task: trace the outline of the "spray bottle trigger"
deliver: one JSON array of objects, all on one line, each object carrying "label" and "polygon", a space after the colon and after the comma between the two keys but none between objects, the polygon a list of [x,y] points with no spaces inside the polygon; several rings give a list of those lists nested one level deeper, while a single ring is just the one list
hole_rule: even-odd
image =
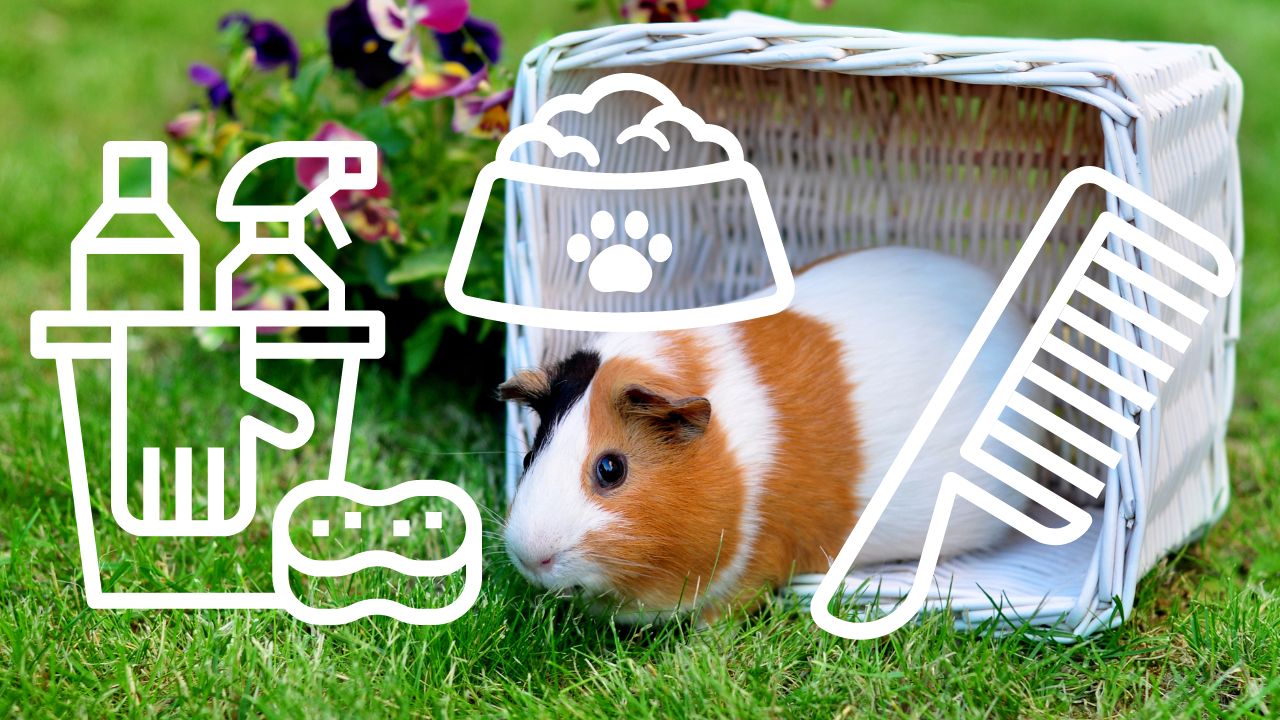
[{"label": "spray bottle trigger", "polygon": [[332,240],[335,246],[340,249],[351,243],[351,238],[332,201],[330,199],[318,203],[316,209],[330,234]]},{"label": "spray bottle trigger", "polygon": [[[378,158],[376,145],[368,141],[352,142],[353,149],[346,153],[334,154],[329,156],[328,178],[334,180],[340,188],[353,189],[373,189],[377,183]],[[353,160],[357,166],[353,172],[349,165]]]}]

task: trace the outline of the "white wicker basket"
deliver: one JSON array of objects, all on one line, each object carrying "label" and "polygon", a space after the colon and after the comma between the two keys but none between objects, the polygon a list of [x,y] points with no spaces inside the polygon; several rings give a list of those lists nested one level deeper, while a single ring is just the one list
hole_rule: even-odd
[{"label": "white wicker basket", "polygon": [[[512,123],[525,122],[548,97],[581,90],[601,75],[624,69],[656,76],[705,119],[733,130],[764,177],[790,260],[795,267],[844,249],[909,243],[962,255],[1002,273],[1062,175],[1081,165],[1101,165],[1229,242],[1238,260],[1243,246],[1236,139],[1242,94],[1239,78],[1213,47],[1180,44],[1021,40],[905,34],[859,28],[800,25],[739,13],[726,21],[611,27],[566,34],[530,52],[519,69]],[[938,570],[938,601],[947,599],[962,626],[1000,614],[1007,620],[1051,628],[1068,639],[1120,623],[1132,603],[1137,581],[1167,553],[1192,539],[1220,516],[1229,500],[1224,438],[1232,401],[1239,306],[1238,287],[1192,335],[1194,351],[1184,357],[1153,412],[1135,414],[1140,430],[1135,440],[1112,439],[1124,458],[1116,470],[1082,464],[1106,483],[1090,533],[1067,548],[1046,548],[1024,539],[993,551],[946,561]],[[506,301],[535,308],[568,301],[586,303],[581,309],[652,309],[653,294],[613,294],[600,303],[577,293],[583,275],[562,252],[565,237],[587,224],[592,208],[507,186]],[[508,331],[508,369],[534,366],[581,340],[565,333],[511,325]],[[765,269],[738,259],[703,266],[696,287],[722,301],[739,297],[763,283]],[[1064,264],[1104,204],[1151,232],[1145,220],[1100,194],[1050,238],[1064,246]],[[507,492],[511,497],[536,420],[514,407],[509,412]],[[733,243],[732,231],[683,216],[678,208],[662,222],[706,244]],[[883,597],[905,590],[912,574],[906,567],[883,567],[860,573],[877,579]],[[566,120],[566,128],[594,140],[609,136],[608,120],[595,114]],[[1024,303],[1033,312],[1054,285],[1056,267],[1027,281]],[[1154,389],[1156,380],[1112,353],[1103,359],[1127,377]],[[1142,292],[1112,277],[1111,288],[1141,304]],[[1083,383],[1081,388],[1119,409],[1108,390]],[[811,593],[817,578],[801,577],[792,589]]]}]

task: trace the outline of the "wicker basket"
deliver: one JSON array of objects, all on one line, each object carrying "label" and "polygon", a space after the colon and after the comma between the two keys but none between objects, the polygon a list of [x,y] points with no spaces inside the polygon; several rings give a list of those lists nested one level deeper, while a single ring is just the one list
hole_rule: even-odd
[{"label": "wicker basket", "polygon": [[[601,75],[624,69],[657,77],[703,118],[735,132],[765,181],[792,266],[852,248],[906,243],[955,253],[1002,273],[1063,174],[1081,165],[1101,165],[1229,242],[1238,260],[1243,244],[1236,137],[1241,103],[1240,79],[1213,47],[1177,44],[1023,40],[902,34],[859,28],[795,25],[752,14],[737,14],[722,22],[610,27],[562,35],[527,54],[519,71],[512,123],[525,122],[548,97],[581,90]],[[1081,467],[1106,482],[1106,491],[1093,503],[1093,529],[1070,547],[1048,548],[1022,538],[1006,547],[944,562],[937,573],[938,601],[948,601],[962,626],[999,614],[1009,623],[1030,622],[1071,639],[1119,623],[1132,605],[1137,581],[1167,553],[1200,534],[1224,512],[1229,494],[1224,436],[1231,407],[1239,310],[1239,289],[1211,306],[1209,320],[1190,333],[1197,351],[1184,357],[1154,411],[1134,414],[1140,430],[1135,440],[1111,439],[1124,458],[1115,471],[1081,462]],[[581,309],[653,309],[653,293],[615,294],[594,301],[582,294],[583,276],[562,251],[568,228],[586,227],[592,208],[585,203],[528,192],[507,184],[506,301],[527,306],[586,303]],[[703,264],[695,287],[721,301],[737,298],[767,282],[767,269],[726,252],[720,261]],[[510,325],[508,369],[534,366],[582,340],[567,333]],[[1150,231],[1145,219],[1100,193],[1064,218],[1050,240],[1061,245],[1064,265],[1104,205]],[[709,247],[735,245],[731,206],[717,207],[713,224],[678,205],[662,221]],[[509,410],[507,493],[511,497],[536,420],[514,407]],[[1020,301],[1032,313],[1053,287],[1059,267],[1047,267],[1027,279]],[[888,596],[910,583],[909,567],[864,568],[851,584],[870,576]],[[567,119],[564,129],[596,141],[618,131],[599,113]],[[1120,356],[1100,355],[1116,371],[1151,389],[1158,382]],[[1107,390],[1078,380],[1063,373],[1101,401],[1120,407]],[[1142,303],[1142,293],[1111,277],[1102,280]],[[810,594],[818,578],[799,577],[791,589]],[[554,163],[548,152],[534,160]]]}]

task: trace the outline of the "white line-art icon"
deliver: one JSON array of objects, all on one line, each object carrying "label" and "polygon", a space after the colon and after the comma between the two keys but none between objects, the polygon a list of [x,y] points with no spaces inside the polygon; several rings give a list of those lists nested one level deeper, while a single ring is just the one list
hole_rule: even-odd
[{"label": "white line-art icon", "polygon": [[[482,553],[479,511],[466,493],[451,483],[429,480],[410,481],[382,490],[373,490],[350,483],[319,480],[300,485],[292,489],[275,509],[272,534],[273,583],[283,608],[299,619],[315,624],[341,624],[371,615],[385,615],[407,623],[422,625],[444,624],[460,617],[474,604],[480,592]],[[300,504],[315,497],[340,497],[371,507],[391,505],[415,497],[441,497],[455,504],[464,514],[466,534],[459,548],[445,559],[415,560],[387,550],[368,550],[343,559],[319,560],[309,557],[292,544],[288,529],[290,519]],[[338,577],[377,567],[384,567],[414,578],[448,576],[465,569],[463,590],[453,602],[442,608],[416,608],[385,598],[369,598],[339,608],[325,608],[308,605],[292,591],[288,575],[292,569],[310,577]],[[393,532],[396,537],[410,537],[414,531],[413,520],[397,518]],[[426,513],[420,530],[439,529],[441,520],[439,512]]]},{"label": "white line-art icon", "polygon": [[[1139,289],[1162,306],[1200,326],[1209,310],[1104,245],[1112,236],[1178,276],[1217,297],[1226,297],[1236,282],[1236,263],[1224,241],[1102,168],[1084,166],[1066,174],[909,435],[812,598],[811,615],[825,631],[849,639],[879,638],[906,624],[924,608],[955,501],[970,502],[1043,545],[1062,545],[1076,540],[1091,526],[1091,514],[997,459],[982,447],[989,440],[1005,444],[1068,483],[1097,498],[1105,484],[998,419],[1007,408],[1111,469],[1122,460],[1120,453],[1017,391],[1024,380],[1067,403],[1124,438],[1133,438],[1139,429],[1133,420],[1091,397],[1033,361],[1042,350],[1105,386],[1136,408],[1149,412],[1158,397],[1052,334],[1058,321],[1128,360],[1164,383],[1174,371],[1173,366],[1067,304],[1077,292],[1180,354],[1186,352],[1191,338],[1086,275],[1095,264]],[[1052,528],[1014,508],[954,471],[945,473],[915,577],[906,596],[886,615],[859,623],[834,616],[830,607],[859,553],[948,406],[967,373],[1073,196],[1085,185],[1097,185],[1124,204],[1176,234],[1213,260],[1214,272],[1109,211],[1100,214],[960,447],[960,457],[976,469],[1010,485],[1067,522]]]},{"label": "white line-art icon", "polygon": [[[514,129],[500,142],[495,158],[478,176],[445,281],[446,298],[459,312],[496,321],[554,329],[594,331],[651,331],[683,329],[743,321],[784,311],[794,297],[794,281],[760,171],[745,159],[740,141],[724,127],[708,124],[659,81],[636,73],[615,73],[596,80],[580,94],[559,95],[542,104],[531,122]],[[772,293],[721,305],[667,310],[617,312],[528,307],[466,295],[463,286],[493,186],[498,179],[529,185],[586,191],[631,190],[666,190],[732,182],[744,183],[760,233],[773,282]],[[695,141],[719,145],[726,160],[686,168],[627,173],[577,170],[533,164],[533,145],[544,145],[557,159],[577,154],[590,169],[601,166],[601,150],[581,136],[565,136],[549,124],[561,112],[591,113],[603,98],[622,91],[647,94],[660,104],[615,137],[618,146],[643,138],[657,153],[670,151],[670,140],[658,127],[666,122],[683,126]],[[649,236],[650,217],[634,208],[621,221],[606,211],[595,212],[590,223],[590,236],[582,231],[560,241],[571,260],[585,263],[595,245],[604,245],[621,230],[634,241],[648,236],[646,254],[622,244],[608,244],[591,262],[587,275],[595,291],[641,293],[650,287],[654,263],[666,263],[679,253],[681,238],[668,236],[659,227]]]},{"label": "white line-art icon", "polygon": [[[599,292],[642,292],[648,288],[653,276],[652,266],[640,252],[628,245],[614,244],[600,252],[589,266],[588,277],[593,288]],[[666,234],[656,233],[647,239],[647,255],[655,263],[667,262],[673,251],[672,241]],[[634,210],[627,214],[624,225],[627,236],[637,241],[648,234],[649,221],[644,211]],[[591,242],[584,233],[576,233],[568,239],[566,251],[572,262],[579,263],[586,261],[591,251]],[[591,221],[591,232],[597,240],[606,240],[615,233],[614,217],[607,211],[601,210],[594,214]]]},{"label": "white line-art icon", "polygon": [[[449,622],[472,606],[480,583],[480,515],[471,497],[451,484],[435,481],[412,481],[384,490],[370,490],[346,481],[346,472],[359,362],[384,355],[385,320],[381,312],[346,310],[344,281],[305,243],[303,222],[317,212],[338,248],[351,242],[332,200],[336,191],[372,189],[377,181],[378,147],[369,141],[303,141],[270,143],[249,152],[230,170],[217,197],[216,217],[240,225],[240,243],[216,266],[214,310],[201,310],[199,292],[199,243],[167,203],[167,148],[163,142],[121,141],[104,144],[104,202],[72,242],[70,310],[32,313],[32,355],[56,361],[87,603],[94,608],[137,609],[287,609],[303,620],[328,623],[347,622],[369,614],[386,614],[417,625]],[[104,360],[110,364],[110,503],[112,520],[129,535],[153,537],[224,537],[238,535],[251,525],[257,512],[257,456],[259,440],[285,451],[301,448],[316,433],[316,420],[309,405],[258,378],[260,360],[331,359],[342,363],[328,478],[304,484],[310,497],[326,494],[379,505],[412,497],[443,497],[459,507],[466,522],[466,542],[447,562],[384,564],[411,575],[423,571],[437,576],[443,567],[468,570],[464,596],[445,609],[409,608],[388,602],[318,615],[298,602],[277,577],[274,592],[107,592],[102,586],[74,370],[75,361]],[[141,517],[130,510],[129,433],[127,408],[129,335],[130,329],[233,327],[237,333],[240,385],[245,392],[288,414],[295,426],[286,431],[249,414],[239,419],[238,468],[226,468],[226,448],[142,448]],[[181,310],[97,310],[87,306],[87,266],[90,255],[174,254],[182,257],[183,296]],[[328,289],[328,310],[233,310],[232,275],[254,254],[293,256]],[[265,206],[236,204],[236,194],[247,177],[266,162],[287,158],[327,159],[327,176],[293,205]],[[150,214],[160,218],[171,239],[125,239],[100,236],[116,214]],[[259,327],[348,328],[354,339],[342,342],[266,342],[258,339]],[[144,197],[122,197],[119,190],[119,167],[124,158],[139,158],[150,164],[150,193]],[[109,339],[95,342],[56,342],[50,331],[104,327]],[[207,508],[201,518],[193,515],[193,464],[206,468]],[[172,518],[163,517],[161,467],[171,460],[174,504]],[[239,506],[224,507],[227,472],[239,476]],[[285,237],[263,236],[268,223],[286,228]],[[272,552],[291,547],[287,538],[275,537]]]}]

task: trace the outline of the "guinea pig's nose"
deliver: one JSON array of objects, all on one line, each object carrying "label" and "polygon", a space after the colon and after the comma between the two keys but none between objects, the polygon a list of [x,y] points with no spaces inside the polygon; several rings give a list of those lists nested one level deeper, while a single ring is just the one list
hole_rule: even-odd
[{"label": "guinea pig's nose", "polygon": [[552,553],[539,559],[536,565],[532,569],[534,572],[543,573],[551,571],[554,566],[558,553]]},{"label": "guinea pig's nose", "polygon": [[515,554],[516,558],[524,568],[535,575],[550,572],[554,567],[558,554],[553,552],[542,556],[535,555],[530,556],[516,550]]}]

